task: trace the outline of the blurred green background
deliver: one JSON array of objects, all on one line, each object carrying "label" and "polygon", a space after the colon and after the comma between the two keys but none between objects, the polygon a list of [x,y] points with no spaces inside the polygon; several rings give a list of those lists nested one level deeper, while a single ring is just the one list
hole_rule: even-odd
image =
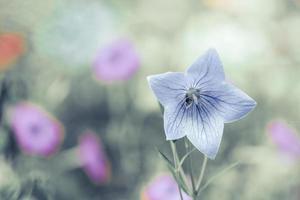
[{"label": "blurred green background", "polygon": [[[217,179],[203,194],[202,199],[211,200],[283,200],[300,200],[299,164],[284,162],[275,146],[266,133],[266,124],[273,119],[282,119],[299,131],[300,127],[299,103],[300,99],[300,0],[192,0],[188,1],[174,0],[129,0],[125,1],[115,0],[108,1],[86,0],[41,1],[37,0],[0,0],[0,33],[9,32],[20,33],[24,38],[26,51],[9,68],[1,71],[1,81],[10,85],[3,111],[5,107],[21,100],[27,100],[39,104],[59,119],[65,127],[65,138],[61,151],[69,149],[77,145],[78,136],[87,128],[96,131],[102,140],[112,167],[112,177],[109,183],[102,185],[94,185],[79,168],[58,175],[47,159],[35,158],[18,153],[13,160],[5,158],[10,133],[1,130],[0,189],[1,199],[7,199],[16,194],[21,199],[77,199],[132,200],[139,199],[141,189],[157,174],[168,171],[165,164],[159,157],[156,148],[169,152],[163,129],[163,122],[157,102],[148,87],[145,76],[170,71],[182,71],[207,49],[213,47],[219,52],[228,79],[246,92],[258,102],[257,108],[246,118],[233,124],[226,124],[220,151],[215,160],[208,163],[207,177],[234,162],[240,161],[240,165]],[[95,79],[92,69],[92,64],[98,50],[117,38],[127,38],[132,41],[140,57],[141,64],[137,72],[130,80],[107,83]],[[202,159],[200,154],[194,153],[193,159],[200,169]],[[35,195],[27,195],[27,186],[33,184],[37,191]]]}]

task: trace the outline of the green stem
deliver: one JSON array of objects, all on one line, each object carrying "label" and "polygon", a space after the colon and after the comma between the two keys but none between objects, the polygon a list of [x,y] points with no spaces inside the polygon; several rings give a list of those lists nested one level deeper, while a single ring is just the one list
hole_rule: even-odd
[{"label": "green stem", "polygon": [[[174,142],[172,141],[170,141],[172,152],[174,161],[175,169],[177,169],[178,159],[177,151],[176,150],[176,146]],[[183,200],[183,197],[181,189],[179,183],[177,183],[180,196],[180,199]],[[179,174],[178,170],[177,172],[176,172],[178,176]]]},{"label": "green stem", "polygon": [[[184,171],[180,162],[176,147],[175,143],[172,141],[170,141],[172,152],[174,156],[175,154],[176,158],[177,166],[175,168],[176,170],[179,174],[183,180],[186,187],[187,186],[188,188],[189,182],[190,181],[188,181]],[[189,189],[189,193],[191,192]]]},{"label": "green stem", "polygon": [[182,191],[179,185],[180,184],[177,184],[180,196],[180,199],[183,200],[183,196]]},{"label": "green stem", "polygon": [[[191,179],[192,187],[192,193],[193,199],[196,199],[197,193],[195,183],[193,172],[193,167],[191,155],[190,155],[188,159],[189,161],[188,160],[189,171]],[[187,154],[190,150],[191,151],[190,145],[186,138],[185,137],[185,141],[184,139],[185,143],[186,152]]]},{"label": "green stem", "polygon": [[[79,151],[78,147],[75,147],[62,151],[58,154],[52,158],[49,164],[53,165],[51,167],[56,173],[60,175],[68,171],[82,167],[83,164],[82,163],[78,157],[78,151]],[[57,164],[58,163],[60,164]]]},{"label": "green stem", "polygon": [[201,170],[199,178],[197,183],[196,190],[197,195],[199,191],[200,190],[201,184],[203,180],[204,174],[206,168],[207,162],[208,160],[206,156],[204,154],[204,159],[203,161]]}]

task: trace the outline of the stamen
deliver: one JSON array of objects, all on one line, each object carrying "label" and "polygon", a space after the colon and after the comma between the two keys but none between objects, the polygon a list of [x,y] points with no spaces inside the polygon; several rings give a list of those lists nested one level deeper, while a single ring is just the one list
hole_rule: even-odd
[{"label": "stamen", "polygon": [[191,88],[186,92],[185,97],[186,108],[188,108],[192,106],[194,102],[196,104],[200,103],[199,102],[200,96],[200,89],[192,88]]},{"label": "stamen", "polygon": [[197,104],[198,104],[198,97],[194,94],[192,94],[193,101]]}]

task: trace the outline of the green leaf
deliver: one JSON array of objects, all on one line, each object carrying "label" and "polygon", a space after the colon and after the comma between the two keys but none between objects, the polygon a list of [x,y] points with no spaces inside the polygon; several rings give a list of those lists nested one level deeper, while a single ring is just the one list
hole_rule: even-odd
[{"label": "green leaf", "polygon": [[176,172],[174,168],[172,168],[169,166],[168,165],[169,170],[172,174],[175,180],[179,185],[182,190],[186,193],[190,195],[190,192],[187,185],[185,183],[183,179],[180,174]]},{"label": "green leaf", "polygon": [[197,193],[197,195],[198,195],[212,183],[213,183],[213,181],[228,171],[239,165],[241,163],[238,161],[234,163],[225,168],[215,175],[210,178],[199,190]]},{"label": "green leaf", "polygon": [[182,166],[186,158],[188,158],[189,155],[197,149],[195,148],[185,154],[181,159],[179,163],[178,169]]},{"label": "green leaf", "polygon": [[156,148],[159,153],[160,157],[166,162],[169,170],[172,174],[174,178],[179,185],[180,187],[185,193],[190,194],[188,187],[185,183],[183,179],[179,173],[178,174],[178,169],[175,169],[173,162],[162,152],[157,148]]},{"label": "green leaf", "polygon": [[156,148],[161,158],[167,163],[168,167],[171,167],[174,171],[175,169],[173,162],[162,152],[157,148]]}]

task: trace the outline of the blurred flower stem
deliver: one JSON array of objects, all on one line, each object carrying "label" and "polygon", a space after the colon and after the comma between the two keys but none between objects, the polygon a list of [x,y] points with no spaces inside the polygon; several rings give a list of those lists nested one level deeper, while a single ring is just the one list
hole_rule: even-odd
[{"label": "blurred flower stem", "polygon": [[[182,190],[181,192],[182,185],[184,185],[188,191],[187,191],[190,196],[191,196],[193,200],[197,200],[199,196],[200,191],[202,191],[201,185],[202,185],[203,180],[205,171],[207,164],[208,158],[204,154],[204,157],[199,177],[197,183],[195,182],[196,180],[194,176],[193,165],[192,159],[190,155],[193,151],[192,147],[188,140],[185,139],[184,141],[186,153],[181,159],[179,157],[175,141],[170,141],[170,144],[174,161],[175,173],[176,178],[180,194],[181,199],[183,199],[182,196]],[[188,172],[190,177],[190,181],[188,181],[187,177],[184,171],[182,166],[186,158],[187,160],[188,158]]]},{"label": "blurred flower stem", "polygon": [[204,174],[207,164],[208,159],[207,156],[204,155],[204,157],[201,170],[200,174],[196,187],[196,196],[197,196],[201,188],[201,184],[203,180]]},{"label": "blurred flower stem", "polygon": [[[188,167],[190,168],[188,168],[191,179],[192,187],[192,191],[193,191],[192,195],[194,199],[196,198],[197,194],[196,195],[195,181],[193,173],[192,159],[191,156],[189,156],[188,161]],[[189,141],[188,142],[187,138],[184,139],[186,154],[187,154],[191,151],[191,147]]]},{"label": "blurred flower stem", "polygon": [[[82,164],[78,158],[78,153],[79,149],[76,147],[75,147],[62,151],[53,158],[53,165],[57,167],[57,171],[61,172],[62,173],[75,169],[82,167]],[[59,164],[59,165],[57,164],[58,162]]]},{"label": "blurred flower stem", "polygon": [[[181,170],[178,170],[179,169],[177,165],[178,165],[178,156],[176,148],[176,145],[174,141],[170,141],[170,143],[172,151],[174,162],[175,169],[177,169],[176,172],[176,175],[179,176],[179,171]],[[178,184],[178,188],[180,196],[180,199],[183,200],[183,197],[180,185],[181,184],[177,183]],[[184,175],[183,175],[184,177],[186,176]]]}]

